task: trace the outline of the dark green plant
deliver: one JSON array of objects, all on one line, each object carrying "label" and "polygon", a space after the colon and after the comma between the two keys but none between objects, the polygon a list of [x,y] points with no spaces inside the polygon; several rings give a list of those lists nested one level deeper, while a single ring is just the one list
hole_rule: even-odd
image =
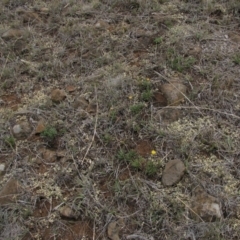
[{"label": "dark green plant", "polygon": [[157,44],[158,44],[162,43],[162,37],[158,37],[154,39],[154,43]]},{"label": "dark green plant", "polygon": [[185,70],[190,68],[196,61],[196,59],[195,58],[190,56],[185,58],[179,55],[180,56],[176,56],[169,60],[169,64],[172,69],[177,71],[182,72]]},{"label": "dark green plant", "polygon": [[123,151],[125,150],[120,149],[117,154],[117,159],[121,161],[125,161],[129,163],[130,162],[137,158],[138,156],[138,154],[133,150],[131,150],[127,152]]},{"label": "dark green plant", "polygon": [[46,138],[51,141],[52,140],[54,140],[58,134],[57,129],[55,127],[51,126],[47,126],[43,132],[41,133],[41,137],[42,136]]},{"label": "dark green plant", "polygon": [[130,106],[130,109],[131,113],[135,115],[141,112],[141,111],[144,107],[144,104],[140,103],[135,105]]},{"label": "dark green plant", "polygon": [[150,161],[150,162],[147,163],[145,167],[145,174],[150,177],[151,177],[157,174],[157,173],[159,169],[158,165],[157,164]]},{"label": "dark green plant", "polygon": [[115,122],[117,118],[117,111],[115,110],[113,110],[109,112],[109,117],[111,121]]},{"label": "dark green plant", "polygon": [[4,141],[8,146],[12,148],[15,147],[16,144],[15,139],[13,136],[8,136],[10,137],[6,137],[4,140]]},{"label": "dark green plant", "polygon": [[144,90],[146,91],[142,92],[141,96],[141,100],[145,101],[146,102],[150,101],[151,100],[153,96],[153,92],[150,90]]},{"label": "dark green plant", "polygon": [[151,89],[151,83],[149,79],[148,78],[146,79],[141,80],[139,84],[139,88],[142,93],[141,92],[141,97],[140,97],[142,101],[150,101],[153,95],[153,93]]},{"label": "dark green plant", "polygon": [[135,168],[137,170],[141,170],[143,165],[143,160],[144,162],[143,158],[139,157],[140,158],[137,158],[131,161],[130,163],[131,167]]},{"label": "dark green plant", "polygon": [[150,90],[151,88],[151,83],[149,79],[145,79],[141,81],[140,80],[139,87],[140,91]]},{"label": "dark green plant", "polygon": [[233,63],[237,64],[235,65],[240,65],[240,54],[236,54],[233,58]]},{"label": "dark green plant", "polygon": [[102,137],[103,141],[108,144],[112,141],[112,137],[107,131]]}]

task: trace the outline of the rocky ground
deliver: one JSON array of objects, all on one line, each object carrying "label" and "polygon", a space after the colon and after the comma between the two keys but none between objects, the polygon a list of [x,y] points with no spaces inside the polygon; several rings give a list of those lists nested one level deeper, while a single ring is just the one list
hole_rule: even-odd
[{"label": "rocky ground", "polygon": [[240,239],[240,149],[240,4],[238,0],[132,0],[85,0],[57,1],[1,0],[0,5],[0,198],[0,240],[35,239],[49,240],[110,239],[114,240],[123,239],[147,240],[176,239],[194,240],[199,239]]}]

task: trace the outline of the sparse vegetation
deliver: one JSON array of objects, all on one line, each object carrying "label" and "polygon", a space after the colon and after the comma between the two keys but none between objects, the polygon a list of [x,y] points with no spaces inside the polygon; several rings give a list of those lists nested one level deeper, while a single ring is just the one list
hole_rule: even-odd
[{"label": "sparse vegetation", "polygon": [[8,136],[10,137],[5,137],[5,139],[4,140],[7,145],[12,148],[15,147],[16,143],[14,137],[12,136]]},{"label": "sparse vegetation", "polygon": [[50,141],[54,140],[57,136],[58,134],[57,129],[55,127],[51,126],[47,126],[41,134],[41,136],[45,138]]},{"label": "sparse vegetation", "polygon": [[240,65],[240,54],[237,54],[233,56],[233,62],[238,65]]},{"label": "sparse vegetation", "polygon": [[144,107],[144,104],[140,103],[138,104],[137,104],[130,106],[130,110],[132,114],[136,115],[139,114]]},{"label": "sparse vegetation", "polygon": [[[116,239],[151,239],[171,240],[240,239],[239,183],[240,173],[239,147],[240,137],[240,96],[239,67],[240,63],[239,46],[240,42],[239,25],[240,4],[238,0],[207,1],[179,0],[136,0],[132,1],[110,0],[51,1],[1,0],[0,5],[0,171],[0,239],[23,240],[34,239],[65,240],[82,239],[112,239],[110,232],[118,233]],[[164,181],[167,170],[175,172],[169,180],[180,174],[179,180],[170,184]],[[195,208],[194,204],[198,202],[198,191],[203,204]],[[198,209],[202,210],[210,206],[214,207],[210,211],[197,213]],[[214,201],[213,206],[205,201],[207,196]],[[178,168],[184,168],[182,176]],[[183,88],[184,95],[178,91]]]}]

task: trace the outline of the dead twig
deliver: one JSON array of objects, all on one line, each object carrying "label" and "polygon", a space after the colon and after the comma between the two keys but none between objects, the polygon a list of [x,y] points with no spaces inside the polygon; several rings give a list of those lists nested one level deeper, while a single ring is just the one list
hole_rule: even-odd
[{"label": "dead twig", "polygon": [[94,131],[91,142],[90,143],[82,160],[82,164],[83,164],[88,154],[90,149],[91,149],[93,143],[96,135],[97,124],[98,120],[98,103],[97,90],[95,85],[96,102],[96,115],[95,120]]}]

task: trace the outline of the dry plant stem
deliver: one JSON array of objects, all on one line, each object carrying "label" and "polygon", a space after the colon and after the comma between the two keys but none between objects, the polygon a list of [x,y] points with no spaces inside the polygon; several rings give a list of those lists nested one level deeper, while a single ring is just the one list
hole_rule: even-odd
[{"label": "dry plant stem", "polygon": [[95,240],[96,233],[94,232],[96,231],[95,227],[96,229],[95,225],[95,221],[94,219],[93,232],[93,240]]},{"label": "dry plant stem", "polygon": [[84,156],[82,160],[82,164],[83,164],[89,152],[89,151],[91,148],[95,138],[97,125],[98,117],[98,105],[97,90],[95,85],[96,104],[96,116],[95,120],[94,131],[91,142],[88,147]]},{"label": "dry plant stem", "polygon": [[[125,238],[128,239],[135,239],[144,240],[148,240],[150,239],[143,236],[136,234],[131,234],[133,235],[129,235]],[[150,240],[151,240],[155,239],[151,237]]]},{"label": "dry plant stem", "polygon": [[199,219],[203,222],[205,222],[197,213],[184,202],[179,198],[177,196],[177,199],[181,202],[193,213],[198,217],[199,217]]},{"label": "dry plant stem", "polygon": [[3,69],[0,75],[0,80],[2,77],[3,71],[6,67],[6,65],[8,61],[9,56],[10,52],[7,56],[5,63],[3,67]]},{"label": "dry plant stem", "polygon": [[174,87],[175,89],[179,91],[190,104],[194,106],[194,108],[198,110],[199,113],[203,116],[202,112],[201,112],[197,106],[187,97],[184,93],[174,86],[175,85],[170,82],[172,81],[168,81],[170,80],[158,72],[156,71],[154,71],[157,75],[161,77]]},{"label": "dry plant stem", "polygon": [[[223,112],[217,109],[206,108],[204,107],[199,107],[197,106],[198,109],[210,111],[215,112],[220,114],[225,115],[238,119],[240,119],[240,116],[238,116],[234,114]],[[167,108],[178,109],[196,109],[196,105],[195,107],[187,106],[167,106],[162,108],[163,109]]]}]

